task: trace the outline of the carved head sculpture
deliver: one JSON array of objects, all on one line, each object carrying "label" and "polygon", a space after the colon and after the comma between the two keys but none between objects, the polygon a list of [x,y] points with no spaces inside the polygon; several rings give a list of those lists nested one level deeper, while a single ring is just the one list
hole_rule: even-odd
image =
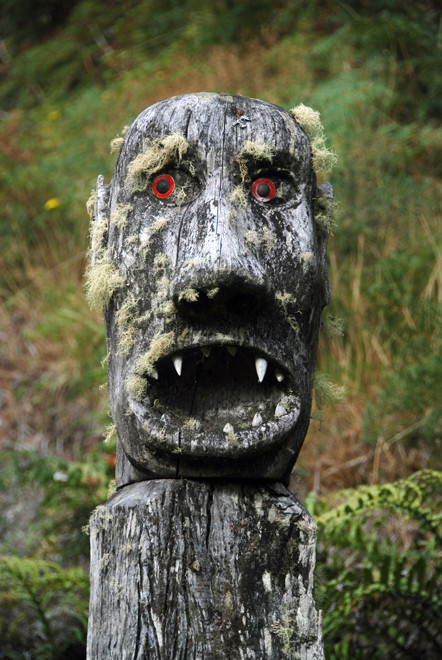
[{"label": "carved head sculpture", "polygon": [[308,428],[321,311],[330,297],[326,256],[327,229],[314,220],[319,198],[332,198],[328,183],[317,190],[309,139],[290,113],[274,105],[245,97],[203,93],[169,98],[144,110],[129,128],[120,151],[111,183],[107,186],[99,176],[93,224],[92,257],[89,288],[104,304],[108,351],[110,407],[118,435],[117,485],[150,478],[203,477],[287,480]]}]

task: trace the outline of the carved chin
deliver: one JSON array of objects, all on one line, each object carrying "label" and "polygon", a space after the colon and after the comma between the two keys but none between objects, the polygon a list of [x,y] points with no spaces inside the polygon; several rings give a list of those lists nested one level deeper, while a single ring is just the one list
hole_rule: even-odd
[{"label": "carved chin", "polygon": [[157,453],[179,454],[190,459],[244,458],[264,453],[277,447],[295,433],[302,407],[299,392],[304,387],[286,365],[281,364],[266,350],[237,345],[233,342],[189,347],[178,353],[171,353],[157,362],[155,377],[146,377],[148,384],[146,397],[140,403],[129,399],[129,405],[143,431],[146,444]]}]

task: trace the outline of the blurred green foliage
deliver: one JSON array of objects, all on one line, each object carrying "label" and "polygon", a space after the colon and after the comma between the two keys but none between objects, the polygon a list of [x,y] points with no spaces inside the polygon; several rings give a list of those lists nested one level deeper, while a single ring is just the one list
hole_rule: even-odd
[{"label": "blurred green foliage", "polygon": [[[57,369],[35,367],[31,381],[14,385],[17,402],[31,396],[46,406],[59,399],[59,409],[77,397],[99,407],[96,424],[105,424],[107,412],[96,391],[105,374],[100,364],[105,355],[104,333],[99,316],[86,309],[82,289],[88,228],[84,204],[99,172],[109,181],[115,159],[109,155],[109,141],[148,104],[175,93],[205,89],[256,96],[289,108],[302,101],[320,111],[330,143],[340,157],[331,179],[340,207],[329,250],[333,293],[330,313],[345,320],[342,336],[322,339],[318,368],[346,386],[350,397],[363,401],[362,442],[367,446],[422,448],[435,468],[440,447],[440,303],[442,296],[440,207],[441,81],[440,19],[436,0],[409,3],[396,0],[243,0],[167,0],[100,0],[17,2],[2,0],[0,26],[0,189],[2,250],[0,290],[2,319],[23,315],[27,321],[17,334],[36,351],[56,352]],[[320,557],[327,654],[330,659],[393,657],[438,657],[433,624],[441,609],[436,597],[436,562],[440,539],[429,525],[439,477],[432,472],[420,472],[381,490],[371,485],[311,503],[320,517]],[[38,512],[18,544],[6,521],[1,523],[0,626],[12,630],[0,657],[69,658],[69,644],[84,646],[85,577],[79,568],[87,562],[87,538],[81,531],[92,508],[106,497],[114,447],[101,446],[76,463],[33,453],[1,453],[0,495],[39,492]],[[409,512],[405,499],[393,506],[401,492],[417,494]],[[65,648],[57,644],[58,625],[68,625]],[[410,652],[402,622],[407,622],[414,646]],[[396,528],[387,526],[392,509],[401,521]],[[81,615],[76,624],[66,617],[66,607]],[[20,636],[19,610],[30,632]],[[13,337],[11,333],[2,360],[6,365]],[[404,521],[408,515],[416,526],[408,528]],[[67,426],[66,444],[74,432]],[[332,509],[340,496],[345,503]]]}]

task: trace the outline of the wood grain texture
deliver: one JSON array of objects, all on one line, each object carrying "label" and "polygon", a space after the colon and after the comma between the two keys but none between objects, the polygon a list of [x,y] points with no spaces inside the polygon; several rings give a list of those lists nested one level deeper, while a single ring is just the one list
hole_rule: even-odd
[{"label": "wood grain texture", "polygon": [[313,573],[315,556],[316,524],[301,504],[279,483],[263,486],[200,482],[191,480],[154,480],[125,486],[91,517],[91,593],[88,660],[179,660],[268,659],[297,658],[314,660],[322,658],[320,615],[315,608],[313,596]]}]

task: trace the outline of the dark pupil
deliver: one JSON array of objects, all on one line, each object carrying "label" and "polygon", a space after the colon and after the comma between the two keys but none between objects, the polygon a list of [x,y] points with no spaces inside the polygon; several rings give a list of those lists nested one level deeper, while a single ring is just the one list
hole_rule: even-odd
[{"label": "dark pupil", "polygon": [[269,196],[271,191],[270,187],[268,184],[264,183],[260,183],[257,187],[256,191],[259,197],[265,198]]},{"label": "dark pupil", "polygon": [[158,192],[158,193],[163,194],[167,193],[169,191],[170,187],[170,183],[166,179],[162,179],[157,182],[156,188]]}]

